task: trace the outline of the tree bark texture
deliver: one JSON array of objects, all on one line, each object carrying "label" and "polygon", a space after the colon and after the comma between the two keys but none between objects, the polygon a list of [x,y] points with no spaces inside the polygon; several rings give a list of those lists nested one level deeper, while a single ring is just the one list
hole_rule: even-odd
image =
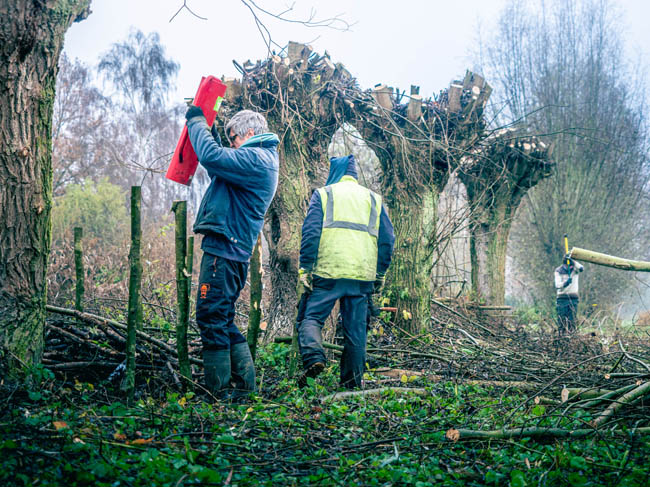
[{"label": "tree bark texture", "polygon": [[544,178],[550,176],[553,164],[549,162],[550,148],[536,138],[519,135],[515,130],[507,129],[487,138],[468,156],[464,158],[459,168],[459,177],[466,187],[470,209],[470,246],[472,290],[477,296],[494,305],[503,305],[505,300],[505,269],[508,237],[515,214],[526,192]]},{"label": "tree bark texture", "polygon": [[191,380],[191,370],[189,360],[187,332],[189,324],[189,301],[188,284],[191,280],[191,275],[186,271],[187,259],[187,201],[175,201],[172,206],[172,210],[175,214],[175,246],[176,268],[177,306],[176,341],[176,345],[179,361],[179,368],[182,376],[187,380]]},{"label": "tree bark texture", "polygon": [[187,291],[188,297],[188,313],[190,313],[192,298],[193,263],[194,257],[194,236],[189,236],[187,244],[187,254],[186,265],[188,277]]},{"label": "tree bark texture", "polygon": [[135,381],[136,332],[142,328],[143,311],[140,292],[141,288],[142,267],[141,258],[141,188],[134,185],[131,189],[131,246],[129,256],[130,273],[129,278],[129,290],[127,316],[126,368],[126,373],[122,387],[126,393],[128,402],[132,404],[134,399]]},{"label": "tree bark texture", "polygon": [[32,1],[20,0],[0,0],[0,59],[0,223],[0,349],[7,351],[13,368],[20,361],[27,364],[39,361],[42,354],[46,296],[46,270],[50,245],[51,208],[52,202],[51,129],[57,65],[65,32],[74,21],[84,19],[88,12],[89,0]]}]

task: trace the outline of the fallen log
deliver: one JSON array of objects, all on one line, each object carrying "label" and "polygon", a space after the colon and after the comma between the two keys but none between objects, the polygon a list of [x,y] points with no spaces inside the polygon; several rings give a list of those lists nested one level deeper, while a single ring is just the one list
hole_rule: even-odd
[{"label": "fallen log", "polygon": [[[51,370],[67,370],[78,369],[99,368],[97,367],[114,369],[119,366],[122,362],[94,361],[62,362],[52,363],[54,361],[47,360],[43,360],[43,366]],[[162,370],[163,367],[152,365],[136,363],[136,369],[155,370]]]},{"label": "fallen log", "polygon": [[494,430],[480,431],[465,429],[449,429],[445,435],[447,439],[454,442],[468,440],[486,440],[524,438],[524,437],[541,439],[540,438],[552,439],[555,438],[583,438],[597,433],[601,435],[608,434],[619,436],[629,436],[630,434],[643,435],[650,434],[650,427],[636,428],[630,431],[612,430],[608,430],[600,431],[596,429],[574,429],[576,430],[557,428],[530,427],[526,428],[518,428]]},{"label": "fallen log", "polygon": [[580,261],[593,263],[599,265],[616,268],[622,270],[645,272],[650,272],[650,262],[630,260],[602,253],[592,251],[576,247],[573,247],[569,253],[570,257]]},{"label": "fallen log", "polygon": [[602,425],[605,421],[616,413],[620,409],[624,406],[632,404],[637,399],[645,395],[650,393],[650,381],[649,381],[642,384],[628,392],[607,407],[599,416],[594,419],[591,423],[596,428]]},{"label": "fallen log", "polygon": [[614,391],[608,389],[590,388],[568,388],[564,387],[561,392],[561,400],[563,403],[572,400],[577,400],[594,399],[599,398],[604,395],[610,394]]},{"label": "fallen log", "polygon": [[540,387],[540,384],[530,382],[520,381],[481,380],[480,379],[446,378],[440,375],[432,374],[427,375],[422,372],[418,371],[403,369],[379,368],[368,371],[378,375],[402,380],[403,376],[407,378],[412,377],[422,377],[429,381],[441,382],[447,380],[451,380],[465,385],[485,387],[514,388],[528,390],[535,390]]},{"label": "fallen log", "polygon": [[595,406],[601,402],[609,400],[614,400],[615,397],[620,396],[628,392],[636,387],[636,384],[631,384],[602,395],[580,406],[584,409]]}]

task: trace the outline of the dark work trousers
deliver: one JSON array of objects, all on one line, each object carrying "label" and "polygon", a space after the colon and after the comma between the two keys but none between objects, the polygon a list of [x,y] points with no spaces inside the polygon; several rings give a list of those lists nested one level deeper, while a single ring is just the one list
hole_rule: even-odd
[{"label": "dark work trousers", "polygon": [[200,270],[196,309],[196,321],[199,326],[204,350],[217,350],[230,349],[231,345],[247,341],[240,332],[234,324],[235,310],[235,304],[245,283],[248,269],[248,263],[239,262],[205,253],[202,258]]},{"label": "dark work trousers", "polygon": [[556,307],[558,319],[558,331],[560,335],[564,335],[566,333],[573,333],[576,328],[576,318],[579,300],[579,298],[574,296],[558,296],[556,303]]},{"label": "dark work trousers", "polygon": [[343,326],[344,348],[341,360],[341,371],[340,380],[342,385],[348,388],[361,387],[365,364],[366,340],[366,319],[368,308],[368,296],[372,289],[372,283],[368,282],[348,279],[329,279],[313,276],[313,289],[301,304],[304,308],[299,310],[299,315],[303,318],[298,323],[299,347],[305,369],[317,362],[326,363],[325,351],[322,345],[322,328],[325,321],[330,314],[337,300],[340,300],[340,304]]}]

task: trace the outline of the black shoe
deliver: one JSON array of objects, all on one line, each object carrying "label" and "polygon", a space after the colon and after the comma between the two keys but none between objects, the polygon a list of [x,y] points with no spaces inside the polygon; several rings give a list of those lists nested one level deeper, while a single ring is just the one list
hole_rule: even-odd
[{"label": "black shoe", "polygon": [[314,378],[318,376],[325,368],[325,364],[321,362],[316,362],[307,368],[298,378],[298,384],[301,389],[307,386],[307,378]]}]

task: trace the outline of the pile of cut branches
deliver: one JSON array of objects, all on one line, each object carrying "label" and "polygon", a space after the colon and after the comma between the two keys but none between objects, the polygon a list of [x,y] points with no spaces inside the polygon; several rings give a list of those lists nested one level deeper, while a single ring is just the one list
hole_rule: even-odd
[{"label": "pile of cut branches", "polygon": [[[621,422],[634,427],[650,426],[650,355],[647,340],[620,339],[607,346],[591,335],[579,335],[563,338],[550,338],[542,332],[533,333],[513,324],[512,320],[499,317],[486,318],[471,307],[453,307],[437,302],[439,308],[431,321],[431,328],[422,334],[413,334],[388,321],[374,323],[369,334],[366,381],[366,388],[379,391],[398,386],[412,392],[425,393],[425,389],[410,386],[447,382],[513,392],[523,398],[517,409],[538,405],[547,407],[545,417],[553,417],[558,424],[579,410],[589,414],[589,429],[614,428]],[[43,363],[52,370],[81,375],[92,373],[98,378],[118,377],[124,354],[126,324],[91,314],[48,306],[50,312],[69,319],[49,319],[47,326],[47,345]],[[175,344],[160,333],[146,333],[139,331],[137,368],[140,376],[179,386]],[[332,355],[333,363],[337,362],[343,348],[339,343],[324,344]],[[190,350],[192,365],[201,365],[199,344],[196,340]],[[193,374],[197,380],[203,371],[193,367]],[[278,382],[278,378],[266,375],[269,384]],[[288,342],[290,338],[277,337],[275,342]],[[366,390],[357,394],[373,394]],[[473,437],[467,433],[459,438]],[[504,409],[504,416],[511,413]]]}]

